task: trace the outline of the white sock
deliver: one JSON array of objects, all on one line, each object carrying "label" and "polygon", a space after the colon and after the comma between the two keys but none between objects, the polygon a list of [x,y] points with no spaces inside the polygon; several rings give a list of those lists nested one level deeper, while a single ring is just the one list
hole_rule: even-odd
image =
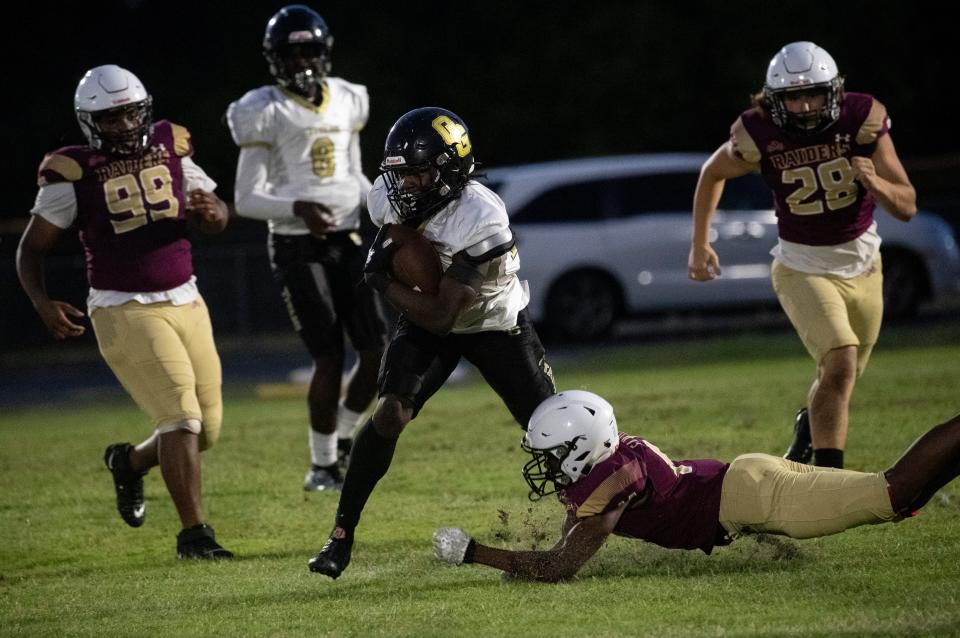
[{"label": "white sock", "polygon": [[337,461],[337,438],[336,434],[324,434],[316,432],[311,428],[309,431],[309,444],[312,464],[323,467],[334,465]]},{"label": "white sock", "polygon": [[361,425],[364,418],[364,412],[355,412],[349,409],[342,403],[338,405],[336,430],[339,438],[352,438],[355,430]]}]

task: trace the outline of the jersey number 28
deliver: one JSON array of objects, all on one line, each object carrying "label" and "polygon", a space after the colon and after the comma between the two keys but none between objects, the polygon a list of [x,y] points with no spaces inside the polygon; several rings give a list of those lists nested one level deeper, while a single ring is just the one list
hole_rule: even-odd
[{"label": "jersey number 28", "polygon": [[[791,213],[798,215],[812,215],[824,213],[824,200],[828,209],[832,211],[844,208],[854,203],[858,194],[858,186],[854,180],[854,171],[847,158],[842,157],[818,165],[815,172],[812,167],[808,166],[784,170],[781,177],[783,184],[800,183],[799,187],[785,198]],[[821,190],[825,191],[824,196],[808,201]]]}]

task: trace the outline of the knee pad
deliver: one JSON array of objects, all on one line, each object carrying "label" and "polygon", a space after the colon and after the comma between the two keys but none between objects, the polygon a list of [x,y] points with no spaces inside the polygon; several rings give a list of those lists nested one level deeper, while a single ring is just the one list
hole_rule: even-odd
[{"label": "knee pad", "polygon": [[157,426],[156,431],[160,435],[179,430],[185,430],[199,435],[202,431],[201,422],[196,419],[184,419],[163,423]]},{"label": "knee pad", "polygon": [[206,401],[201,398],[202,418],[202,429],[199,440],[199,450],[203,451],[213,446],[219,440],[223,415],[223,410],[222,403],[219,399],[219,393],[217,393],[217,401]]},{"label": "knee pad", "polygon": [[198,446],[199,451],[202,452],[212,447],[218,441],[220,432],[219,428],[215,429],[208,429],[205,425],[199,435]]}]

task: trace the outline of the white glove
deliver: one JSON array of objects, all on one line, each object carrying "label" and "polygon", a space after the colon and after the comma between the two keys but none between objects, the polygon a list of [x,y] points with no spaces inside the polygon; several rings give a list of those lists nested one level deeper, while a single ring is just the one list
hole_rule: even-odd
[{"label": "white glove", "polygon": [[458,565],[462,564],[468,549],[473,540],[462,529],[453,527],[439,528],[433,533],[433,545],[434,557],[438,560]]}]

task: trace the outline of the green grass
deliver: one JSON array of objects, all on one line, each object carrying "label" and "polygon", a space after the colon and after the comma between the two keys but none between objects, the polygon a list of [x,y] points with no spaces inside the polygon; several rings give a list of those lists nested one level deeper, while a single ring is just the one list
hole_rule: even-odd
[{"label": "green grass", "polygon": [[[367,505],[350,569],[336,582],[307,572],[306,562],[323,544],[336,506],[335,495],[304,494],[299,487],[307,464],[305,406],[301,400],[256,401],[249,388],[229,388],[222,442],[204,457],[205,507],[221,541],[241,558],[225,564],[182,563],[174,558],[175,514],[156,470],[147,477],[148,520],[144,528],[128,529],[114,512],[112,482],[100,459],[106,443],[145,437],[144,420],[129,402],[2,409],[0,426],[0,636],[548,636],[709,636],[960,635],[960,484],[948,486],[916,519],[804,542],[742,540],[707,557],[699,552],[668,551],[636,541],[612,539],[573,582],[557,585],[501,582],[497,571],[478,566],[450,567],[432,561],[429,538],[434,528],[455,523],[489,544],[522,547],[553,542],[562,514],[555,502],[529,503],[519,469],[526,458],[517,446],[521,433],[495,395],[480,381],[441,390],[401,439],[393,466]],[[580,352],[552,360],[561,388],[587,388],[612,400],[622,429],[649,438],[671,456],[732,458],[743,451],[783,452],[794,409],[801,404],[814,367],[792,334],[762,334]],[[849,468],[877,470],[887,466],[917,435],[960,410],[960,327],[887,330],[854,397],[847,459]]]}]

